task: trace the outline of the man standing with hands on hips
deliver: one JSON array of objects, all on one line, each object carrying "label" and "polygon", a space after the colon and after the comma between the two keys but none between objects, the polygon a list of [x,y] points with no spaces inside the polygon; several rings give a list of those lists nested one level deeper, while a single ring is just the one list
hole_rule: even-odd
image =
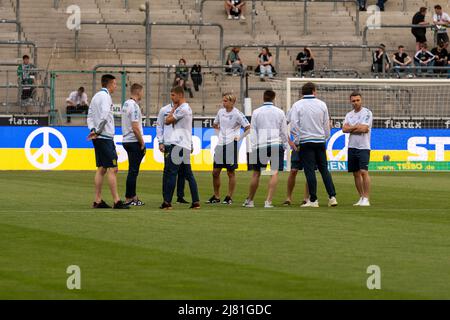
[{"label": "man standing with hands on hips", "polygon": [[117,189],[117,171],[118,173],[117,159],[118,159],[113,139],[114,139],[115,130],[114,117],[111,108],[113,105],[111,96],[117,88],[116,80],[114,76],[109,74],[104,74],[101,79],[102,88],[92,99],[88,112],[87,123],[90,133],[87,140],[92,140],[94,145],[97,169],[95,177],[95,200],[92,207],[96,209],[107,208],[112,208],[102,200],[102,188],[104,176],[108,173],[108,181],[114,203],[113,209],[129,209],[129,206],[121,201]]},{"label": "man standing with hands on hips", "polygon": [[371,145],[370,144],[372,123],[373,119],[372,112],[368,109],[362,106],[362,98],[361,94],[357,92],[353,92],[350,97],[353,108],[353,110],[347,114],[344,121],[343,132],[350,134],[348,145],[348,171],[353,173],[355,181],[355,185],[360,196],[359,201],[353,205],[356,206],[370,206],[369,198],[370,196],[370,188],[371,182],[368,170],[369,166]]}]

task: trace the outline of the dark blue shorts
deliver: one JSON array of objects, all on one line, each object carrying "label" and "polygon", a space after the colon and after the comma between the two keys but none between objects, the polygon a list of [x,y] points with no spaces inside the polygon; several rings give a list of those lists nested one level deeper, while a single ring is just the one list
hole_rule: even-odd
[{"label": "dark blue shorts", "polygon": [[368,171],[369,167],[370,155],[370,150],[363,149],[349,148],[348,151],[348,172],[356,172],[362,170]]},{"label": "dark blue shorts", "polygon": [[292,149],[291,158],[291,170],[303,170],[303,165],[301,161],[301,158],[299,150],[299,146],[297,144],[297,151],[293,150]]},{"label": "dark blue shorts", "polygon": [[284,171],[284,148],[281,146],[269,146],[264,148],[258,148],[256,151],[256,158],[254,154],[250,154],[249,164],[251,165],[251,169],[255,171],[261,171],[261,169],[265,169],[270,161],[271,169],[272,170]]},{"label": "dark blue shorts", "polygon": [[236,170],[238,167],[238,145],[237,141],[232,142],[226,145],[217,145],[215,149],[213,168],[224,168],[228,170]]},{"label": "dark blue shorts", "polygon": [[116,151],[115,145],[113,139],[102,139],[99,138],[92,140],[94,145],[96,161],[96,166],[106,168],[113,168],[117,167],[117,161],[118,157]]}]

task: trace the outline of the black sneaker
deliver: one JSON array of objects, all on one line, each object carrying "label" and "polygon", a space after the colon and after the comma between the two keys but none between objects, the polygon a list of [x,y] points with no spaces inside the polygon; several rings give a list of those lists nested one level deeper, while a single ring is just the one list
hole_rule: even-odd
[{"label": "black sneaker", "polygon": [[233,202],[231,197],[228,196],[227,195],[222,203],[223,204],[231,205],[232,203]]},{"label": "black sneaker", "polygon": [[183,198],[178,198],[176,202],[178,204],[187,204],[190,203]]},{"label": "black sneaker", "polygon": [[93,204],[93,208],[96,209],[103,209],[110,208],[112,207],[107,204],[106,204],[102,199],[100,203],[98,203],[94,202]]},{"label": "black sneaker", "polygon": [[190,207],[190,209],[200,209],[200,203],[198,202],[194,202],[196,203],[192,203]]},{"label": "black sneaker", "polygon": [[114,204],[113,209],[128,209],[131,207],[123,202],[123,201],[120,200]]},{"label": "black sneaker", "polygon": [[173,208],[171,204],[167,202],[163,202],[159,208],[162,209],[167,210],[171,210]]},{"label": "black sneaker", "polygon": [[145,203],[138,199],[137,200],[133,200],[126,203],[125,204],[129,206],[141,206],[145,205]]},{"label": "black sneaker", "polygon": [[289,200],[285,200],[287,201],[284,201],[283,205],[286,206],[290,206],[291,205],[291,201]]},{"label": "black sneaker", "polygon": [[220,198],[216,198],[214,194],[209,200],[204,203],[211,204],[220,203]]}]

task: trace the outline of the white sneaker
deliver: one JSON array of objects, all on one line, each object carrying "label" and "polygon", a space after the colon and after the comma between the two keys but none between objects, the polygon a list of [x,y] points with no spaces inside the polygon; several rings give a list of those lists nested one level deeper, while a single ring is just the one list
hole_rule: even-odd
[{"label": "white sneaker", "polygon": [[357,203],[353,204],[353,206],[360,206],[361,203],[363,199],[362,196],[358,201]]},{"label": "white sneaker", "polygon": [[303,207],[315,207],[315,208],[319,207],[319,203],[317,199],[316,201],[313,202],[309,201],[302,205],[300,206]]},{"label": "white sneaker", "polygon": [[254,205],[254,201],[249,201],[251,200],[246,199],[242,206],[248,208],[252,208],[256,207]]},{"label": "white sneaker", "polygon": [[366,206],[366,207],[370,206],[370,203],[368,198],[362,198],[362,199],[359,206]]},{"label": "white sneaker", "polygon": [[229,14],[227,19],[229,20],[232,20],[232,16],[230,15]]},{"label": "white sneaker", "polygon": [[246,20],[246,17],[243,15],[241,15],[240,18],[242,20]]},{"label": "white sneaker", "polygon": [[266,201],[265,202],[264,208],[274,208],[274,205],[273,207],[272,202]]},{"label": "white sneaker", "polygon": [[338,203],[335,197],[331,197],[329,200],[328,205],[330,207],[334,207],[338,205]]}]

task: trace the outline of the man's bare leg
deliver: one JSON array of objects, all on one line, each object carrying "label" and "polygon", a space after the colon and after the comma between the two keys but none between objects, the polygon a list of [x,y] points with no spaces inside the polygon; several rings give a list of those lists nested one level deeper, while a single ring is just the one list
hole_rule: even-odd
[{"label": "man's bare leg", "polygon": [[120,199],[117,188],[117,176],[118,168],[108,168],[108,183],[110,188],[111,194],[113,198],[114,203],[117,203]]},{"label": "man's bare leg", "polygon": [[231,199],[233,195],[236,187],[236,179],[235,170],[228,170],[227,172],[229,180],[228,191],[227,197],[228,195]]},{"label": "man's bare leg", "polygon": [[105,175],[107,171],[106,169],[102,167],[98,167],[96,172],[94,181],[95,183],[95,201],[96,203],[100,203],[102,199],[102,190],[103,180]]},{"label": "man's bare leg", "polygon": [[221,183],[220,179],[221,169],[219,168],[214,168],[212,173],[213,179],[213,185],[214,195],[216,198],[220,198],[220,187]]}]

